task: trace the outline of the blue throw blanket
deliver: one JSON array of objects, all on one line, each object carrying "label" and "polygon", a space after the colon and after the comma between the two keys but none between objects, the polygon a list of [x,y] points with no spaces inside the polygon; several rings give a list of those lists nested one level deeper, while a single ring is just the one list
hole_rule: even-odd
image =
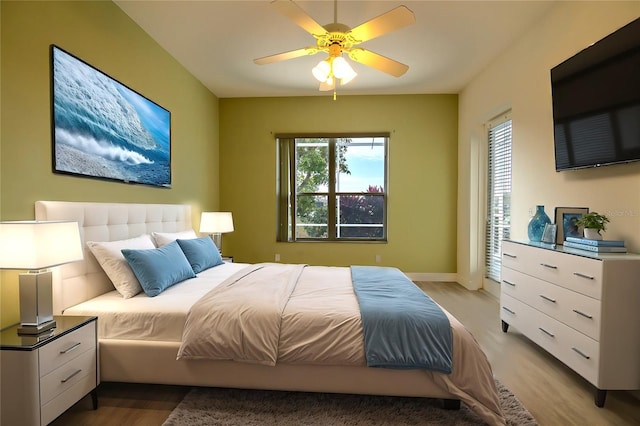
[{"label": "blue throw blanket", "polygon": [[363,326],[367,366],[406,369],[427,369],[449,374],[452,367],[452,331],[448,318],[436,303],[411,281],[399,269],[386,267],[351,266],[352,281],[360,307]]}]

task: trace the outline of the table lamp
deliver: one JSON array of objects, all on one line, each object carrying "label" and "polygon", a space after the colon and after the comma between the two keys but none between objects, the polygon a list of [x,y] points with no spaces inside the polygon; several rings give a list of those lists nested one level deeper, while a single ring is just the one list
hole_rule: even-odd
[{"label": "table lamp", "polygon": [[224,233],[233,232],[234,228],[232,214],[231,212],[202,212],[200,226],[200,232],[210,234],[210,235],[218,249],[221,253],[221,234]]},{"label": "table lamp", "polygon": [[19,274],[20,324],[18,334],[39,334],[55,328],[56,324],[53,318],[52,295],[52,272],[46,268],[83,260],[83,251],[77,222],[65,221],[17,221],[13,222],[0,222],[0,269],[21,270],[28,270],[28,272]]}]

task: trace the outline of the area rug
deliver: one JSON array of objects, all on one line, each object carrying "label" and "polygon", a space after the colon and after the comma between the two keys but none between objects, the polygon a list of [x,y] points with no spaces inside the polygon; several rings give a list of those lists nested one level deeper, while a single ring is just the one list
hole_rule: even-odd
[{"label": "area rug", "polygon": [[[463,403],[459,410],[444,410],[439,400],[417,398],[294,392],[206,388],[193,388],[185,397],[170,415],[162,426],[263,426],[267,425],[290,426],[329,426],[347,425],[351,426],[400,425],[477,426],[485,423]],[[497,381],[501,407],[509,426],[533,426],[537,424],[533,417],[509,390]]]}]

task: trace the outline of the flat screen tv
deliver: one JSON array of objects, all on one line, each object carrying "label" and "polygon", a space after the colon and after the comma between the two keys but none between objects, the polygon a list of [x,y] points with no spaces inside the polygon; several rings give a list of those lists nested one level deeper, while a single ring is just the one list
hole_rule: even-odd
[{"label": "flat screen tv", "polygon": [[109,76],[53,44],[51,48],[52,86],[53,172],[164,187],[171,187],[171,116],[169,111]]},{"label": "flat screen tv", "polygon": [[551,69],[551,77],[556,171],[568,170],[631,162],[640,160],[640,17],[615,32]]}]

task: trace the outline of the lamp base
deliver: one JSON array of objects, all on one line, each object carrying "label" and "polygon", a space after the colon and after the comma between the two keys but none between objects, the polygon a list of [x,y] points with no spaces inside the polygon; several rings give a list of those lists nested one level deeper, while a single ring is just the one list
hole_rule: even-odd
[{"label": "lamp base", "polygon": [[214,234],[210,234],[210,238],[212,239],[220,254],[221,254],[221,237],[222,237],[221,233],[212,233]]},{"label": "lamp base", "polygon": [[30,335],[42,333],[56,326],[53,320],[52,293],[52,275],[51,271],[45,270],[43,271],[31,271],[27,273],[22,273],[19,275],[20,305],[20,325],[19,334],[28,334]]},{"label": "lamp base", "polygon": [[56,320],[52,320],[41,324],[35,325],[21,324],[17,331],[18,335],[36,335],[41,334],[47,332],[56,327]]}]

